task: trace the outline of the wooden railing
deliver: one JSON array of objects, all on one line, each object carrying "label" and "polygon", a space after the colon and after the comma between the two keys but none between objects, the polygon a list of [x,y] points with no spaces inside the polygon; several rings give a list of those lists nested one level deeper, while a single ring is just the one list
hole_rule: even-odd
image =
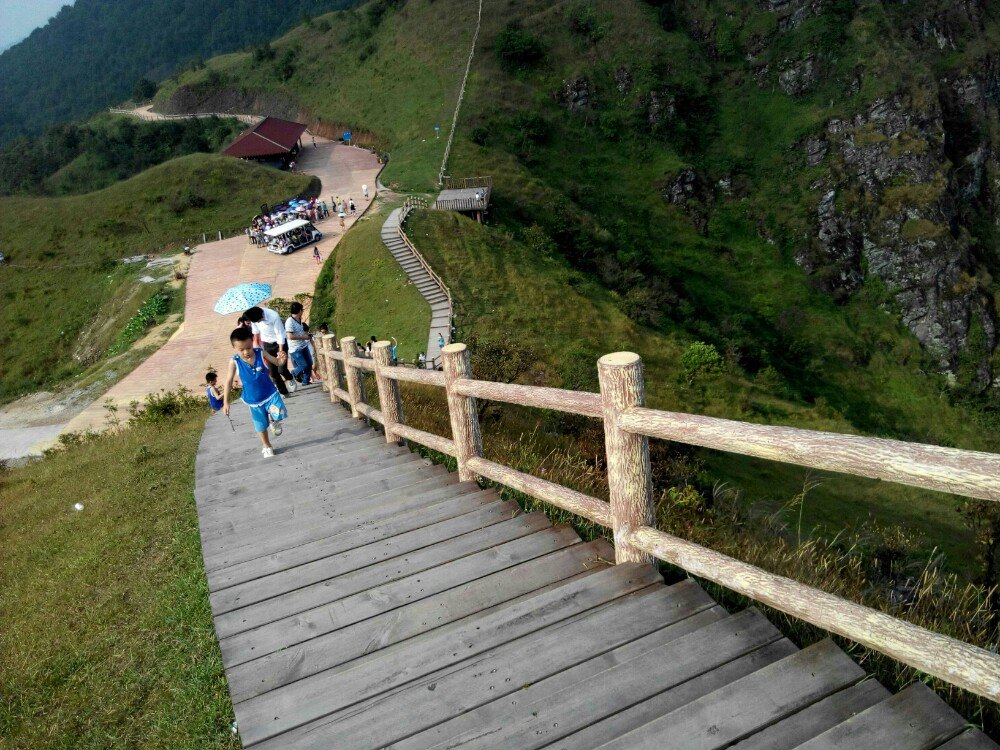
[{"label": "wooden railing", "polygon": [[198,118],[209,118],[213,117],[235,119],[249,125],[255,125],[262,121],[265,117],[257,115],[226,113],[162,114],[138,109],[109,108],[110,113],[129,115],[139,119],[151,121],[164,120],[174,120]]},{"label": "wooden railing", "polygon": [[492,188],[493,182],[491,176],[458,178],[447,176],[444,177],[442,185],[444,189],[463,189],[486,188]]},{"label": "wooden railing", "polygon": [[409,239],[404,230],[404,223],[411,212],[417,208],[427,208],[427,199],[416,197],[410,197],[404,202],[397,227],[398,235],[416,259],[447,297],[449,309],[449,328],[451,321],[453,306],[452,295],[448,287]]},{"label": "wooden railing", "polygon": [[[1000,700],[1000,655],[926,629],[743,562],[656,529],[653,525],[653,491],[648,439],[653,437],[803,466],[880,479],[994,501],[1000,500],[1000,455],[816,431],[757,425],[646,408],[642,363],[638,355],[626,352],[606,355],[597,362],[600,394],[474,380],[465,344],[450,344],[443,349],[443,373],[392,366],[389,342],[375,343],[371,359],[359,357],[354,337],[341,338],[339,349],[332,334],[316,339],[323,378],[330,385],[331,401],[344,401],[355,418],[367,417],[383,426],[388,443],[409,440],[455,458],[461,481],[489,479],[613,530],[616,563],[662,560],[783,612],[878,651],[923,672],[995,701]],[[485,399],[602,419],[605,431],[610,503],[483,458],[476,399]],[[405,425],[398,383],[402,380],[446,389],[451,439]],[[381,410],[366,404],[363,372],[374,372]]]}]

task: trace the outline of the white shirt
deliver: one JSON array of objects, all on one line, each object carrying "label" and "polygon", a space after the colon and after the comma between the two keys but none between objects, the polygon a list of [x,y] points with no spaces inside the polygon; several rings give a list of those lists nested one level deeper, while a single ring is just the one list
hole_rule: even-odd
[{"label": "white shirt", "polygon": [[251,323],[251,330],[255,335],[259,335],[262,342],[267,343],[276,343],[283,346],[287,341],[285,326],[279,314],[273,310],[266,308],[261,308],[264,315],[263,319],[258,323]]},{"label": "white shirt", "polygon": [[[301,335],[305,335],[305,330],[302,323],[290,315],[285,322],[285,329],[287,334]],[[292,339],[288,338],[289,352],[291,353],[309,347],[309,340],[305,339]]]}]

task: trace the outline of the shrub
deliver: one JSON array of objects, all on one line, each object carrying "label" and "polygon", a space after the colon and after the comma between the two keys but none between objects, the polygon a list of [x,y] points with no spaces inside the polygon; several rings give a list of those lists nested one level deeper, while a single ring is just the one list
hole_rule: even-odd
[{"label": "shrub", "polygon": [[681,363],[688,381],[692,382],[699,377],[719,372],[722,365],[722,358],[717,350],[713,345],[698,341],[689,345],[682,355]]},{"label": "shrub", "polygon": [[147,101],[153,98],[156,92],[157,88],[156,84],[147,78],[141,78],[136,83],[133,90],[133,99],[137,102]]},{"label": "shrub", "polygon": [[544,49],[540,40],[530,33],[522,29],[518,22],[511,20],[497,36],[494,45],[494,50],[498,61],[502,68],[510,72],[522,71],[532,67],[541,61],[544,56]]},{"label": "shrub", "polygon": [[580,2],[568,10],[567,17],[570,31],[593,43],[599,41],[604,35],[604,31],[599,22],[594,4],[590,2]]},{"label": "shrub", "polygon": [[522,241],[534,254],[549,257],[553,255],[557,250],[557,246],[555,242],[541,226],[537,224],[533,224],[522,232]]},{"label": "shrub", "polygon": [[252,58],[255,63],[261,63],[275,59],[276,53],[273,47],[267,41],[265,43],[254,48],[252,55]]},{"label": "shrub", "polygon": [[166,314],[169,308],[169,297],[164,294],[156,294],[145,302],[135,314],[128,321],[108,353],[114,355],[120,353],[141,337],[147,328],[156,321],[158,317]]}]

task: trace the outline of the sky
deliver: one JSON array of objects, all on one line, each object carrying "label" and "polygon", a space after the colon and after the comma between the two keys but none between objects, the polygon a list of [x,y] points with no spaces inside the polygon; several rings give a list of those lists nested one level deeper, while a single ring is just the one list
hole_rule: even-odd
[{"label": "sky", "polygon": [[62,5],[72,5],[75,0],[0,0],[0,51],[5,49],[28,36],[33,29],[44,25],[52,17],[57,14]]}]

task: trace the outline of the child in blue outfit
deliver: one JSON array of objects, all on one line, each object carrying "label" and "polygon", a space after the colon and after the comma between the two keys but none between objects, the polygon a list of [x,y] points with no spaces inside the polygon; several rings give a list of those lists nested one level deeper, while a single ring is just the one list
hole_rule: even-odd
[{"label": "child in blue outfit", "polygon": [[209,372],[205,375],[206,389],[206,393],[211,410],[213,414],[222,409],[224,404],[223,395],[217,383],[217,376],[215,372]]},{"label": "child in blue outfit", "polygon": [[287,417],[287,410],[269,374],[267,362],[279,367],[286,365],[287,355],[281,351],[275,356],[253,346],[253,335],[250,329],[241,327],[233,331],[230,338],[236,353],[230,362],[225,385],[223,410],[228,417],[230,410],[230,396],[234,378],[238,375],[242,384],[242,399],[249,407],[254,426],[262,442],[262,454],[265,458],[274,457],[274,452],[268,436],[269,431],[277,437],[282,432],[281,421]]}]

